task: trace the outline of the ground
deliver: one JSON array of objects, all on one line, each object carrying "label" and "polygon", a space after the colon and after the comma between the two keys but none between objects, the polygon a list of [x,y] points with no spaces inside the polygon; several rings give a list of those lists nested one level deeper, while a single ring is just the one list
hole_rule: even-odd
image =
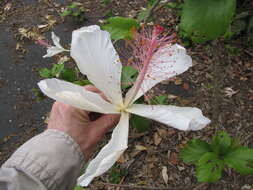
[{"label": "ground", "polygon": [[[127,171],[127,175],[120,177],[120,185],[113,187],[109,178],[113,175],[113,171],[107,173],[93,181],[89,189],[128,189],[127,185],[142,186],[142,189],[162,189],[162,187],[169,189],[208,189],[212,190],[253,189],[253,176],[242,176],[230,169],[226,169],[221,180],[213,184],[198,183],[194,174],[194,166],[184,164],[177,155],[185,143],[193,137],[208,140],[219,130],[224,130],[232,136],[238,138],[241,144],[253,147],[253,101],[253,79],[252,75],[253,69],[253,49],[248,48],[242,37],[231,41],[219,40],[189,47],[186,49],[192,57],[194,66],[188,71],[172,81],[164,82],[153,89],[152,94],[168,94],[170,104],[184,106],[195,106],[203,110],[204,114],[212,120],[211,124],[203,130],[195,132],[181,132],[154,122],[147,132],[140,133],[131,127],[129,141],[129,147],[117,164],[121,171]],[[42,59],[46,50],[34,42],[40,34],[50,40],[50,32],[54,31],[61,39],[64,44],[70,43],[71,31],[84,25],[100,23],[105,17],[109,9],[115,15],[136,17],[138,9],[144,6],[146,1],[128,0],[113,0],[109,5],[104,5],[98,0],[83,1],[87,20],[83,22],[78,22],[71,19],[62,19],[59,15],[62,8],[69,4],[71,0],[17,0],[9,1],[1,0],[0,5],[0,87],[1,91],[0,98],[1,131],[0,136],[0,163],[4,162],[20,145],[33,136],[44,130],[46,126],[45,120],[50,110],[52,100],[47,99],[37,102],[31,88],[37,88],[37,83],[40,79],[38,72],[40,68],[52,65],[53,59]],[[177,17],[175,11],[170,9],[161,9],[153,15],[155,22],[168,26],[171,32],[176,32]],[[167,187],[162,176],[162,170],[166,166],[169,179]],[[26,36],[22,35],[22,28],[32,31],[34,35]],[[100,145],[97,150],[105,144],[111,136],[108,132],[106,139]],[[226,88],[231,88],[235,93],[229,97]],[[47,23],[47,27],[37,27]],[[237,52],[232,51],[231,48],[237,50]]]}]

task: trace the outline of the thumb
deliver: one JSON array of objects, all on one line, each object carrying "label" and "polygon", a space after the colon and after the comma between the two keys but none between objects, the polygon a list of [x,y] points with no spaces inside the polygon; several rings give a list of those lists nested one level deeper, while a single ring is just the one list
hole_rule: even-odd
[{"label": "thumb", "polygon": [[91,127],[93,131],[97,133],[98,136],[102,136],[109,130],[115,127],[118,123],[120,118],[120,114],[106,114],[104,115],[103,115],[96,120],[91,123],[92,127]]}]

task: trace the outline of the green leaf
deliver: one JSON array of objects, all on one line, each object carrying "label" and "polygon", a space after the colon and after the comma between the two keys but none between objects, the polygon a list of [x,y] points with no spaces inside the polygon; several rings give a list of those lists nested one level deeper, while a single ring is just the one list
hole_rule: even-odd
[{"label": "green leaf", "polygon": [[153,97],[153,99],[151,101],[152,104],[165,105],[169,102],[166,101],[168,101],[168,97],[165,95],[161,95]]},{"label": "green leaf", "polygon": [[218,154],[224,155],[229,152],[231,148],[230,147],[232,143],[232,140],[230,136],[224,131],[220,131],[216,136],[214,136],[210,145],[210,146],[213,151],[214,152]]},{"label": "green leaf", "polygon": [[81,190],[84,189],[80,186],[76,185],[74,188],[74,190]]},{"label": "green leaf", "polygon": [[60,16],[65,17],[71,14],[72,12],[73,11],[66,9],[68,10],[64,10],[63,13],[60,14]]},{"label": "green leaf", "polygon": [[150,125],[150,120],[147,119],[143,117],[136,115],[132,114],[130,120],[130,125],[135,128],[140,132],[144,132],[148,130]]},{"label": "green leaf", "polygon": [[138,15],[137,20],[140,22],[146,19],[147,16],[149,15],[150,9],[143,9],[145,10],[141,10]]},{"label": "green leaf", "polygon": [[107,20],[108,24],[103,25],[102,27],[103,29],[108,31],[111,35],[111,38],[115,40],[124,39],[131,39],[132,37],[132,30],[138,28],[139,26],[138,22],[134,19],[130,18],[118,17],[112,17],[108,19]]},{"label": "green leaf", "polygon": [[138,70],[131,66],[123,66],[122,71],[121,83],[122,89],[125,89],[131,86],[132,86],[136,79],[138,74]]},{"label": "green leaf", "polygon": [[187,144],[182,150],[180,153],[180,157],[182,158],[185,163],[197,163],[199,160],[205,153],[210,152],[210,148],[207,142],[203,141],[199,139],[192,139],[191,141],[187,143]]},{"label": "green leaf", "polygon": [[36,101],[40,101],[44,99],[45,98],[47,97],[42,93],[40,89],[36,88],[32,88],[32,91],[36,97]]},{"label": "green leaf", "polygon": [[71,9],[77,8],[79,5],[80,7],[79,3],[76,3],[74,2],[69,5],[67,7]]},{"label": "green leaf", "polygon": [[51,70],[51,75],[54,77],[58,78],[63,70],[64,70],[64,64],[54,64]]},{"label": "green leaf", "polygon": [[43,68],[39,70],[39,73],[41,77],[48,78],[52,78],[51,71],[50,70],[46,68]]},{"label": "green leaf", "polygon": [[82,86],[93,84],[88,80],[77,80],[79,81],[74,81],[74,85],[75,84]]},{"label": "green leaf", "polygon": [[200,159],[197,164],[197,177],[199,182],[214,182],[220,179],[222,175],[222,173],[224,166],[224,162],[218,158],[217,154],[210,152],[206,153],[200,158]]},{"label": "green leaf", "polygon": [[152,7],[157,1],[158,0],[148,0],[148,7]]},{"label": "green leaf", "polygon": [[63,79],[69,82],[74,82],[76,79],[76,75],[74,70],[70,69],[66,68],[68,69],[64,69],[61,73],[61,79]]},{"label": "green leaf", "polygon": [[240,147],[231,152],[224,157],[224,160],[227,165],[232,168],[239,172],[240,174],[244,175],[253,174],[253,149],[252,149],[245,147]]},{"label": "green leaf", "polygon": [[215,39],[225,33],[230,25],[235,12],[236,4],[236,0],[188,0],[184,3],[183,7],[181,20],[180,27],[183,32],[186,32],[189,37],[195,42],[206,42],[204,41]]},{"label": "green leaf", "polygon": [[106,5],[108,5],[113,1],[111,0],[102,0],[102,3]]},{"label": "green leaf", "polygon": [[171,2],[167,4],[166,7],[168,8],[181,9],[182,8],[182,4],[177,2]]}]

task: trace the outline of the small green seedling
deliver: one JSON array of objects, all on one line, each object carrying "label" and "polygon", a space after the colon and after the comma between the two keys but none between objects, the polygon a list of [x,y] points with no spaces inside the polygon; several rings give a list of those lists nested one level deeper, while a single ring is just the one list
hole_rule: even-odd
[{"label": "small green seedling", "polygon": [[84,21],[85,19],[85,14],[84,14],[85,12],[83,7],[81,3],[77,2],[74,2],[72,3],[66,7],[66,9],[62,12],[61,16],[64,17],[70,16],[77,19],[79,21]]},{"label": "small green seedling", "polygon": [[210,143],[208,143],[199,139],[193,139],[189,142],[187,144],[181,151],[180,156],[185,163],[192,164],[196,165],[196,172],[197,178],[199,182],[216,182],[222,177],[222,173],[225,167],[226,166],[232,168],[238,172],[243,175],[248,175],[253,174],[253,149],[239,145],[237,141],[229,136],[226,132],[222,131],[215,135]]}]

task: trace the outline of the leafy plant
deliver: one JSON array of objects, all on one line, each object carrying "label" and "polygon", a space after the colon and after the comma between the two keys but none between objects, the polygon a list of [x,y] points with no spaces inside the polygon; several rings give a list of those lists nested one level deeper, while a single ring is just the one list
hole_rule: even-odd
[{"label": "leafy plant", "polygon": [[77,2],[74,2],[72,3],[66,7],[66,8],[61,15],[63,17],[65,17],[70,16],[75,18],[79,20],[79,21],[83,21],[85,20],[85,16],[84,14],[85,12],[83,7],[81,3]]},{"label": "leafy plant", "polygon": [[220,179],[225,166],[232,168],[238,172],[243,175],[253,174],[253,149],[247,148],[249,147],[240,146],[236,140],[231,138],[226,132],[222,131],[215,135],[210,143],[208,143],[199,139],[193,139],[189,142],[187,144],[181,151],[180,156],[185,163],[191,164],[195,164],[196,168],[196,174],[199,182],[214,182]]},{"label": "leafy plant", "polygon": [[184,37],[189,37],[195,42],[204,42],[208,40],[212,40],[217,38],[220,36],[225,34],[229,27],[232,21],[235,12],[236,4],[236,0],[204,0],[206,1],[200,0],[186,0],[183,6],[181,20],[180,24],[181,34]]},{"label": "leafy plant", "polygon": [[74,82],[76,79],[76,75],[74,70],[73,69],[65,68],[64,64],[63,63],[61,64],[54,64],[52,68],[51,69],[45,68],[40,69],[39,72],[40,76],[44,78],[59,78],[69,82]]},{"label": "leafy plant", "polygon": [[131,39],[132,37],[132,30],[137,30],[135,29],[139,28],[139,24],[135,19],[122,17],[112,17],[107,19],[107,23],[101,27],[103,28],[103,29],[108,31],[111,35],[111,38],[115,40],[126,39]]}]

